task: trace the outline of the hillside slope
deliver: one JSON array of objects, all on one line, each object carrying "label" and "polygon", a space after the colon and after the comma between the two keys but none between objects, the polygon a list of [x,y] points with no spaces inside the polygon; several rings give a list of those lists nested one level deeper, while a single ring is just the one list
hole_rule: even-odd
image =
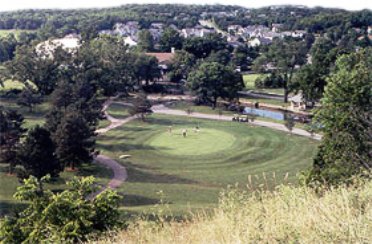
[{"label": "hillside slope", "polygon": [[327,191],[320,196],[312,189],[305,187],[298,187],[284,186],[272,193],[267,192],[257,193],[253,196],[231,189],[221,194],[220,205],[213,215],[202,214],[193,217],[193,221],[180,223],[172,222],[163,226],[144,221],[138,222],[127,230],[99,242],[102,243],[372,243],[372,182],[368,182],[357,188],[353,187],[344,187]]}]

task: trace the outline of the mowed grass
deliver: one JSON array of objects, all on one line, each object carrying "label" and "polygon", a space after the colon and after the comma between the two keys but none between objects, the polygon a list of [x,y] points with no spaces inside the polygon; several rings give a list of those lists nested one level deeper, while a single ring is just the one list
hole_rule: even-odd
[{"label": "mowed grass", "polygon": [[111,104],[107,111],[109,114],[116,118],[120,119],[124,119],[130,116],[129,111],[129,107],[119,103],[114,103],[112,104]]},{"label": "mowed grass", "polygon": [[187,156],[188,155],[202,155],[216,153],[232,146],[236,139],[232,134],[224,132],[223,130],[207,129],[200,130],[196,129],[186,131],[185,137],[182,133],[184,129],[180,127],[175,127],[177,128],[172,128],[172,132],[165,132],[161,133],[154,137],[150,139],[148,143],[151,147],[158,148],[158,150],[167,154]]},{"label": "mowed grass", "polygon": [[[263,184],[272,189],[283,180],[288,172],[287,180],[295,185],[298,181],[297,173],[311,166],[312,158],[315,154],[318,143],[308,138],[300,137],[262,127],[252,127],[247,124],[196,119],[185,117],[158,115],[154,114],[149,117],[146,122],[136,120],[98,137],[98,148],[102,153],[111,157],[125,166],[128,172],[128,180],[117,190],[124,195],[123,209],[136,212],[151,211],[152,207],[162,200],[169,204],[170,212],[183,214],[191,210],[203,209],[216,206],[220,191],[230,185],[239,184],[246,185],[249,174],[255,178],[255,188]],[[183,138],[180,130],[184,128],[189,129],[190,137]],[[198,125],[201,130],[200,135],[195,135],[191,130]],[[168,129],[170,125],[174,129],[175,135],[169,135]],[[130,159],[118,159],[123,154],[131,155]],[[201,142],[196,142],[197,136],[200,136]],[[206,134],[202,135],[204,129]]]},{"label": "mowed grass", "polygon": [[224,110],[223,109],[219,107],[214,109],[213,110],[211,106],[200,105],[196,105],[191,102],[183,101],[178,101],[167,105],[168,108],[186,111],[190,110],[193,114],[194,112],[198,113],[213,114],[218,114],[222,113],[222,115],[233,115],[237,112]]},{"label": "mowed grass", "polygon": [[255,80],[259,78],[263,78],[267,76],[266,74],[245,74],[247,75],[243,75],[243,79],[245,86],[246,89],[248,90],[252,90],[265,93],[271,93],[280,95],[284,95],[284,90],[281,88],[256,88],[255,84]]}]

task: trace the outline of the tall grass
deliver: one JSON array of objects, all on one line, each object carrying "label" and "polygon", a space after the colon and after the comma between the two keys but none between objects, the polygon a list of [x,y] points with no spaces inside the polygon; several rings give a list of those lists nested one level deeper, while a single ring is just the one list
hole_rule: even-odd
[{"label": "tall grass", "polygon": [[179,222],[174,221],[169,223],[165,222],[159,224],[147,221],[140,221],[133,224],[126,230],[105,238],[97,243],[372,243],[372,182],[362,183],[359,187],[342,187],[320,192],[307,187],[280,186],[274,191],[257,191],[252,194],[248,190],[244,192],[231,188],[221,194],[219,207],[215,209],[214,214],[201,213],[194,216],[191,221]]}]

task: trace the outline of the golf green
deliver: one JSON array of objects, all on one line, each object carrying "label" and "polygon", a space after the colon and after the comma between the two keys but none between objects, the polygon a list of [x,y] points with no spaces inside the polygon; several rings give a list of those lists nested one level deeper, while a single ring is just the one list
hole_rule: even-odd
[{"label": "golf green", "polygon": [[[116,190],[124,196],[122,204],[123,209],[133,212],[153,211],[152,208],[161,202],[166,202],[172,213],[186,213],[202,208],[216,206],[220,192],[228,186],[239,184],[239,188],[246,190],[246,184],[250,184],[249,190],[261,188],[274,189],[278,184],[285,183],[298,184],[298,173],[310,167],[319,142],[310,139],[262,127],[256,127],[246,123],[238,123],[230,121],[217,121],[175,116],[153,114],[144,121],[136,120],[108,132],[98,137],[97,146],[101,153],[115,159],[125,167],[129,178]],[[124,153],[132,157],[124,159],[119,158]],[[187,136],[183,138],[182,129],[187,129]],[[200,129],[199,133],[193,132],[197,125]],[[171,125],[173,134],[168,131]],[[248,180],[251,175],[252,181]]]},{"label": "golf green", "polygon": [[200,129],[198,132],[194,129],[187,129],[186,137],[182,135],[183,128],[172,128],[172,132],[168,131],[158,134],[151,138],[147,141],[148,145],[153,147],[160,152],[169,154],[182,156],[193,155],[197,155],[210,154],[230,149],[236,140],[235,136],[227,132],[221,130],[211,129]]}]

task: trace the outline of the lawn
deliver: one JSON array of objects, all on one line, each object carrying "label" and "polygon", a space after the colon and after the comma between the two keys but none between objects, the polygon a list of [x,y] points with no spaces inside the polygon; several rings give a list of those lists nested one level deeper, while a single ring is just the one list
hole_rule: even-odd
[{"label": "lawn", "polygon": [[268,75],[264,74],[245,74],[247,75],[243,75],[243,79],[245,86],[246,89],[249,90],[253,90],[259,92],[267,93],[271,93],[280,95],[284,95],[284,92],[282,88],[256,88],[255,85],[255,80],[258,78],[264,77]]},{"label": "lawn", "polygon": [[112,103],[108,109],[108,113],[114,117],[120,119],[124,119],[130,116],[129,111],[129,107],[118,103]]},{"label": "lawn", "polygon": [[[172,109],[182,110],[185,111],[190,110],[193,112],[209,114],[219,114],[221,111],[221,109],[219,108],[213,109],[209,106],[201,105],[196,105],[190,102],[184,101],[176,101],[178,102],[174,102],[166,106]],[[222,110],[222,113],[224,115],[232,115],[237,113],[233,111],[232,111]]]},{"label": "lawn", "polygon": [[[310,139],[296,136],[273,130],[267,128],[253,127],[247,124],[196,119],[185,117],[169,116],[153,114],[144,122],[137,120],[124,125],[98,137],[98,148],[102,153],[111,157],[125,166],[128,172],[128,180],[117,190],[124,195],[123,209],[136,212],[152,211],[153,206],[162,200],[169,204],[169,209],[175,214],[180,213],[184,214],[192,210],[216,206],[217,201],[220,191],[228,186],[237,183],[246,185],[249,174],[253,176],[255,186],[258,187],[262,184],[269,189],[273,189],[278,183],[283,182],[285,175],[289,174],[288,181],[294,184],[298,182],[297,173],[311,166],[312,158],[315,154],[318,143]],[[180,132],[184,129],[188,129],[188,134],[185,139]],[[123,154],[131,155],[130,159],[118,159]],[[199,134],[192,130],[197,126],[201,127]],[[172,135],[168,130],[172,125]],[[266,181],[262,176],[266,173]]]}]

